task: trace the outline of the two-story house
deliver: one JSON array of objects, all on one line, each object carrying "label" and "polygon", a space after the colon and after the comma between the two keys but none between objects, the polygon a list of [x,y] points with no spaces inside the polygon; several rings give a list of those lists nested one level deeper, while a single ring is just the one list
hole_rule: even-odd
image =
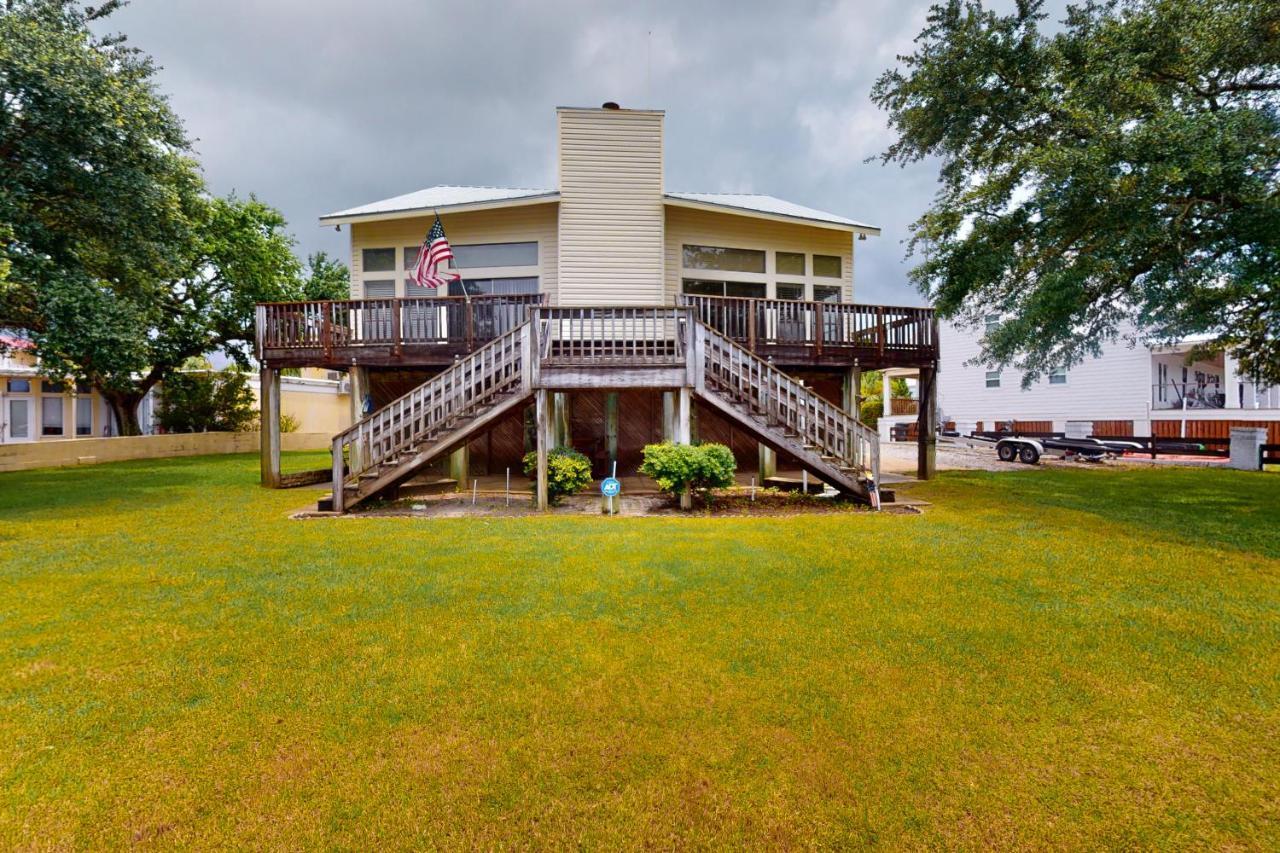
[{"label": "two-story house", "polygon": [[[597,474],[634,471],[646,442],[722,441],[765,477],[782,461],[851,494],[865,496],[876,480],[878,438],[855,419],[859,370],[898,365],[921,370],[921,420],[932,416],[932,373],[937,361],[936,330],[929,309],[861,305],[855,302],[856,245],[880,231],[873,225],[769,196],[669,191],[664,182],[663,112],[602,107],[556,110],[558,179],[555,188],[513,188],[439,186],[327,214],[320,221],[350,233],[351,301],[259,305],[257,346],[263,367],[264,413],[274,405],[270,391],[283,367],[305,365],[349,369],[361,419],[334,440],[335,506],[340,509],[390,489],[432,465],[447,465],[455,478],[518,467],[523,454],[567,444],[589,455]],[[419,245],[437,214],[443,222],[462,278],[440,293],[411,281]],[[264,483],[278,479],[278,442],[266,431],[263,452]],[[921,430],[922,474],[927,475],[933,429]]]}]

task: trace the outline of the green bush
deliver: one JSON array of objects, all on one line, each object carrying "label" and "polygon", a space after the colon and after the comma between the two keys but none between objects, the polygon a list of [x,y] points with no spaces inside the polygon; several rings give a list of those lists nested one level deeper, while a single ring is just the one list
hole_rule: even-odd
[{"label": "green bush", "polygon": [[[591,483],[591,463],[585,455],[570,448],[556,448],[548,451],[548,499],[550,503],[557,504],[563,496],[575,494]],[[525,473],[535,478],[533,487],[536,492],[537,462],[537,452],[530,452],[523,457],[523,465]]]},{"label": "green bush", "polygon": [[722,444],[682,445],[663,443],[647,445],[643,450],[643,462],[639,471],[654,480],[662,491],[678,496],[687,491],[701,493],[705,498],[711,489],[728,487],[734,483],[736,461],[731,450]]},{"label": "green bush", "polygon": [[157,419],[166,432],[240,431],[252,428],[257,419],[254,394],[248,384],[247,375],[229,367],[220,371],[203,370],[192,372],[178,372],[166,379],[161,387]]}]

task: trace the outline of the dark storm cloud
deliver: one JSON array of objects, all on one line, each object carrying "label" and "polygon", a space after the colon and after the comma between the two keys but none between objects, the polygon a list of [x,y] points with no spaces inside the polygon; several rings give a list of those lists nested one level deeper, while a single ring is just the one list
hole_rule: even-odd
[{"label": "dark storm cloud", "polygon": [[528,2],[523,3],[299,0],[136,0],[110,22],[164,66],[159,81],[195,139],[207,178],[217,192],[253,193],[284,210],[304,252],[323,247],[346,258],[346,236],[313,224],[325,212],[441,183],[552,186],[554,182],[554,107],[618,101],[625,106],[662,108],[667,112],[667,187],[674,190],[763,192],[881,225],[885,234],[859,245],[856,286],[859,301],[920,302],[907,282],[902,244],[907,225],[927,204],[935,186],[929,167],[902,169],[863,162],[888,142],[884,119],[867,98],[873,81],[909,44],[923,23],[926,4],[869,0],[857,3],[655,2],[608,3]]}]

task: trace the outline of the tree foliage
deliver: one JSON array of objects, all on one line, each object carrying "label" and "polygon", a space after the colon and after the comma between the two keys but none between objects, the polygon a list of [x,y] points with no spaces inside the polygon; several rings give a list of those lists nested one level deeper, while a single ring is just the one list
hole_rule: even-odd
[{"label": "tree foliage", "polygon": [[251,428],[257,418],[254,394],[249,386],[246,374],[232,367],[219,371],[205,370],[176,372],[166,379],[162,388],[157,416],[161,426],[168,432],[240,431]]},{"label": "tree foliage", "polygon": [[1138,331],[1159,341],[1203,333],[1238,356],[1244,371],[1263,381],[1280,383],[1280,5],[1270,0],[1118,0],[1071,7],[1059,30],[1046,31],[1041,0],[1019,0],[1013,14],[997,15],[974,0],[951,0],[933,7],[913,53],[879,78],[872,93],[899,135],[882,160],[901,164],[932,156],[941,159],[940,188],[931,207],[913,226],[912,249],[925,255],[911,275],[944,315],[975,326],[989,312],[1005,320],[984,338],[983,359],[1024,368],[1028,380],[1099,351],[1100,342]]},{"label": "tree foliage", "polygon": [[694,445],[662,443],[646,445],[643,449],[643,460],[639,471],[653,479],[661,490],[677,497],[687,492],[703,494],[704,499],[712,489],[723,488],[733,485],[737,462],[731,450],[723,444],[710,443]]},{"label": "tree foliage", "polygon": [[[0,325],[28,330],[47,375],[90,382],[113,407],[123,434],[137,433],[137,405],[149,390],[193,356],[220,349],[246,364],[256,301],[302,298],[304,282],[280,213],[254,198],[209,198],[180,122],[154,86],[155,65],[118,36],[96,37],[89,27],[121,6],[111,1],[93,10],[68,0],[11,0],[0,13],[0,224],[0,289]],[[330,287],[334,265],[322,257],[311,267],[316,288]]]},{"label": "tree foliage", "polygon": [[308,300],[330,300],[347,299],[350,295],[350,274],[347,266],[339,261],[330,259],[325,251],[318,251],[308,256],[303,284],[304,298]]}]

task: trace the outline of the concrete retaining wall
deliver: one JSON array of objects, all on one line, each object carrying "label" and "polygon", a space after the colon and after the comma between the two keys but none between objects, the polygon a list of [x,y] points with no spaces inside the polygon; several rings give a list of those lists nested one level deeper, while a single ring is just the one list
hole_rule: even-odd
[{"label": "concrete retaining wall", "polygon": [[[37,468],[70,466],[129,460],[184,456],[259,452],[259,432],[217,432],[126,437],[93,438],[0,444],[0,472]],[[286,433],[281,435],[281,449],[287,451],[328,449],[331,445],[332,436],[326,433]]]}]

